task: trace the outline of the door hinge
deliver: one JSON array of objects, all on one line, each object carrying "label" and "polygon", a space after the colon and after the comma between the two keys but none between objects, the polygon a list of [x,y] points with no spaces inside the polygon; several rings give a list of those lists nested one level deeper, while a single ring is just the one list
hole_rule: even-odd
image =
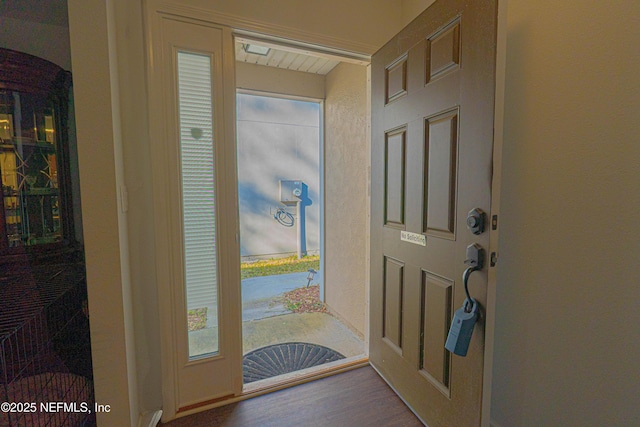
[{"label": "door hinge", "polygon": [[490,266],[493,267],[496,265],[498,258],[498,256],[496,252],[492,252],[490,256]]},{"label": "door hinge", "polygon": [[498,226],[498,215],[493,215],[492,218],[492,224],[491,222],[492,229],[493,231],[497,230]]}]

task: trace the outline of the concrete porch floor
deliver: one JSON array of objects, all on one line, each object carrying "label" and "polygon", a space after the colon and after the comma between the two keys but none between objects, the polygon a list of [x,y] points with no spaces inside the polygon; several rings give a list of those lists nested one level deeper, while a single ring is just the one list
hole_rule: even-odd
[{"label": "concrete porch floor", "polygon": [[297,314],[293,313],[257,320],[243,322],[243,353],[245,354],[255,349],[269,345],[291,342],[301,342],[317,344],[333,349],[346,357],[350,357],[364,354],[364,343],[357,335],[332,315],[325,313],[303,313]]},{"label": "concrete porch floor", "polygon": [[[259,277],[242,280],[243,321],[243,354],[264,346],[290,342],[303,342],[321,345],[332,349],[347,357],[364,355],[364,343],[360,337],[335,317],[327,313],[293,313],[285,308],[281,301],[282,293],[307,285],[307,273],[293,273],[283,275]],[[207,322],[207,328],[189,332],[190,354],[204,354],[217,347],[218,329],[214,322]],[[317,283],[318,279],[317,275],[313,283]]]}]

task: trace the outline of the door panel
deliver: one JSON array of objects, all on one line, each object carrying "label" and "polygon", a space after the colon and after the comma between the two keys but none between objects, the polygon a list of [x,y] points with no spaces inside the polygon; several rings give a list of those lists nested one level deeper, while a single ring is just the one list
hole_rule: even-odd
[{"label": "door panel", "polygon": [[450,377],[451,355],[442,344],[446,340],[453,307],[453,281],[442,278],[423,270],[422,275],[421,321],[421,335],[422,339],[420,351],[421,355],[420,371],[432,384],[446,395],[450,397]]},{"label": "door panel", "polygon": [[386,84],[386,103],[392,102],[405,95],[406,95],[407,81],[407,56],[403,55],[386,68],[385,82]]},{"label": "door panel", "polygon": [[[466,229],[466,213],[475,207],[490,212],[494,98],[496,2],[447,0],[436,2],[375,55],[372,62],[372,167],[370,360],[428,426],[471,426],[480,425],[482,390],[484,343],[482,318],[476,325],[467,357],[452,355],[444,347],[453,312],[462,305],[465,297],[461,276],[465,269],[466,247],[474,242],[489,249],[489,233],[474,235]],[[486,305],[487,267],[471,275],[470,293],[482,306]],[[421,239],[401,239],[402,232],[423,235],[427,245],[420,244]]]},{"label": "door panel", "polygon": [[404,277],[404,264],[391,258],[385,258],[384,297],[383,305],[384,311],[383,340],[400,354],[402,353],[402,313]]},{"label": "door panel", "polygon": [[385,193],[386,197],[385,206],[385,225],[397,228],[404,229],[405,181],[406,147],[406,128],[401,129],[386,133],[385,138]]},{"label": "door panel", "polygon": [[438,78],[459,68],[460,64],[460,19],[456,18],[449,24],[427,39],[427,50],[425,55],[425,59],[427,63],[426,72],[427,79],[425,83],[431,82]]},{"label": "door panel", "polygon": [[424,214],[425,231],[427,235],[455,240],[456,186],[457,181],[458,119],[458,108],[447,112],[425,119],[424,178]]}]

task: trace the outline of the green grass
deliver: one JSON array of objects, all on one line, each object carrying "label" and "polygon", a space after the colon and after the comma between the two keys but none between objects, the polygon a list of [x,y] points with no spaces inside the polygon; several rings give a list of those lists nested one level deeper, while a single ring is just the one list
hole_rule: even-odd
[{"label": "green grass", "polygon": [[286,302],[285,304],[285,308],[290,311],[294,312],[300,308],[301,304],[300,302]]},{"label": "green grass", "polygon": [[299,272],[306,272],[312,268],[319,271],[320,256],[306,256],[298,260],[295,255],[290,257],[249,262],[241,264],[241,279],[254,277],[267,276]]}]

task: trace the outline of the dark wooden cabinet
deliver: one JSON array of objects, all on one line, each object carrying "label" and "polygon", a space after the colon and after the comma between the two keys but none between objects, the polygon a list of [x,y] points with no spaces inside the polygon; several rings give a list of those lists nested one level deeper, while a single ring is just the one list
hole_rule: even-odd
[{"label": "dark wooden cabinet", "polygon": [[2,207],[0,211],[0,261],[17,254],[26,254],[32,257],[39,257],[72,252],[78,247],[75,237],[69,154],[68,121],[71,74],[51,62],[26,54],[6,49],[0,49],[0,166]]}]

